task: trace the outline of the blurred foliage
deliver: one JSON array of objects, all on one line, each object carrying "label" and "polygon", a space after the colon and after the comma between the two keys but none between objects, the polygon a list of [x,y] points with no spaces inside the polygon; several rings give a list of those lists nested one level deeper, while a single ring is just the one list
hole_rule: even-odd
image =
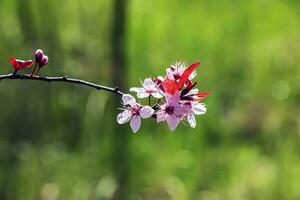
[{"label": "blurred foliage", "polygon": [[[180,59],[189,63],[200,59],[202,64],[198,71],[198,80],[202,91],[212,91],[212,96],[206,100],[208,111],[206,115],[198,117],[198,125],[195,130],[182,125],[172,134],[164,124],[158,124],[150,120],[142,122],[142,127],[138,134],[123,131],[118,134],[128,134],[129,142],[125,144],[129,151],[126,155],[129,167],[127,186],[129,199],[201,199],[205,200],[242,199],[300,199],[300,61],[300,1],[258,0],[243,1],[221,0],[195,0],[185,1],[175,0],[153,1],[130,0],[127,11],[128,20],[126,36],[129,86],[139,85],[139,80],[149,76],[163,74],[170,63]],[[112,199],[117,188],[124,187],[118,183],[116,166],[113,159],[117,159],[112,132],[117,125],[114,114],[119,106],[114,104],[109,93],[72,85],[14,81],[7,80],[0,83],[1,106],[0,125],[0,199],[45,200],[68,199],[72,200],[99,199]],[[111,86],[111,54],[112,0],[43,0],[0,0],[0,69],[2,74],[12,72],[7,57],[30,58],[36,48],[43,48],[49,55],[51,63],[40,72],[45,75],[67,75]],[[120,161],[118,168],[124,167]]]}]

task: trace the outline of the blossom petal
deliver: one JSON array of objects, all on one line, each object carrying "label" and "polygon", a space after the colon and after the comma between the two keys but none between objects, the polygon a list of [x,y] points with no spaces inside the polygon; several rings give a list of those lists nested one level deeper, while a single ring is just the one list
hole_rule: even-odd
[{"label": "blossom petal", "polygon": [[137,93],[137,97],[140,98],[144,98],[149,96],[150,94],[146,92],[147,91],[143,88],[139,87],[134,87],[130,88],[130,91],[132,91]]},{"label": "blossom petal", "polygon": [[194,128],[196,127],[196,121],[195,117],[193,113],[191,113],[187,115],[187,119],[191,127]]},{"label": "blossom petal", "polygon": [[127,110],[123,111],[122,113],[118,114],[117,118],[117,122],[120,124],[124,124],[128,122],[131,118],[132,116],[131,111]]},{"label": "blossom petal", "polygon": [[143,82],[142,84],[144,88],[149,90],[150,89],[154,89],[156,87],[156,83],[151,79],[153,78],[146,78]]},{"label": "blossom petal", "polygon": [[178,106],[180,101],[180,95],[179,91],[174,92],[176,93],[170,94],[168,92],[166,100],[168,104],[174,106]]},{"label": "blossom petal", "polygon": [[137,95],[138,98],[144,98],[150,96],[150,94],[145,91],[146,92],[138,92]]},{"label": "blossom petal", "polygon": [[140,115],[143,119],[148,118],[152,116],[154,112],[153,108],[149,106],[143,106],[140,110]]},{"label": "blossom petal", "polygon": [[163,96],[161,93],[157,92],[153,92],[151,95],[155,98],[162,98]]},{"label": "blossom petal", "polygon": [[198,93],[193,95],[194,97],[194,101],[201,101],[207,97],[208,96],[210,96],[210,92],[200,92]]},{"label": "blossom petal", "polygon": [[139,129],[141,125],[141,120],[140,116],[136,115],[131,119],[130,124],[130,126],[134,133],[136,133]]},{"label": "blossom petal", "polygon": [[166,111],[160,110],[156,113],[156,119],[157,123],[159,123],[163,121],[166,121],[167,117],[167,114],[164,112]]},{"label": "blossom petal", "polygon": [[167,78],[161,83],[163,84],[161,84],[164,89],[165,92],[172,95],[182,87],[179,84],[173,80],[171,80]]},{"label": "blossom petal", "polygon": [[130,88],[130,91],[135,92],[138,92],[136,93],[141,92],[145,92],[145,89],[140,87],[134,87]]},{"label": "blossom petal", "polygon": [[26,60],[26,62],[25,60],[23,64],[22,62],[21,68],[23,69],[28,68],[32,66],[34,62],[33,60]]},{"label": "blossom petal", "polygon": [[167,122],[170,130],[173,131],[175,130],[178,124],[180,119],[173,115],[171,115],[167,118]]},{"label": "blossom petal", "polygon": [[127,104],[131,105],[135,105],[136,104],[136,100],[135,99],[132,95],[128,94],[124,94],[122,97],[122,98],[124,105],[129,105]]},{"label": "blossom petal", "polygon": [[178,84],[180,85],[180,89],[182,87],[189,78],[190,76],[197,67],[199,67],[200,63],[201,62],[197,62],[192,64],[187,68],[185,69],[180,78]]},{"label": "blossom petal", "polygon": [[196,102],[197,103],[192,103],[192,109],[194,114],[197,115],[201,115],[206,113],[207,107],[206,109],[205,104]]}]

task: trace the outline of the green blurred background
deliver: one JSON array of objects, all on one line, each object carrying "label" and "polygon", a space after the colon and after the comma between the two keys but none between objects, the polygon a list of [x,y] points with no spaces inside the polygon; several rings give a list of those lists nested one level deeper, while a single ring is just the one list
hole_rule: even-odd
[{"label": "green blurred background", "polygon": [[165,124],[157,124],[151,120],[144,120],[139,134],[132,134],[127,125],[119,126],[116,121],[120,98],[110,93],[70,84],[3,80],[0,84],[0,200],[26,200],[39,199],[43,200],[130,199],[201,199],[205,200],[276,199],[300,199],[300,34],[300,0],[256,0],[244,1],[222,0],[151,0],[147,1],[141,0],[0,0],[0,74],[10,73],[12,69],[8,62],[10,55],[25,59],[32,57],[35,49],[42,48],[50,58],[49,65],[41,70],[42,75],[66,75],[110,86],[117,85],[126,92],[130,86],[138,86],[140,80],[150,75],[163,75],[168,65],[180,59],[189,63],[201,60],[197,78],[201,91],[211,91],[212,95],[205,102],[208,108],[207,114],[197,117],[197,128],[193,129],[181,124],[175,132],[170,132]]}]

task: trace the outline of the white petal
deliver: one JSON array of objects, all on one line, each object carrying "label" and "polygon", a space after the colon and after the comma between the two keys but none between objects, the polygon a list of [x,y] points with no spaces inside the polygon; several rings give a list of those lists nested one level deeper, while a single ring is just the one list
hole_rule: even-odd
[{"label": "white petal", "polygon": [[190,74],[189,79],[190,80],[191,80],[198,74],[194,71]]},{"label": "white petal", "polygon": [[130,91],[135,92],[143,92],[146,90],[144,88],[138,87],[134,87],[130,88]]},{"label": "white petal", "polygon": [[141,125],[141,120],[140,116],[136,115],[131,119],[130,124],[131,128],[135,134],[137,131],[138,131]]},{"label": "white petal", "polygon": [[118,114],[117,118],[117,122],[120,124],[122,124],[126,123],[130,120],[132,116],[131,111],[127,110],[123,111],[122,113]]},{"label": "white petal", "polygon": [[158,76],[157,79],[161,81],[164,81],[164,77],[162,76]]},{"label": "white petal", "polygon": [[143,106],[140,110],[140,115],[143,119],[148,118],[152,116],[154,112],[153,108],[149,106]]},{"label": "white petal", "polygon": [[173,131],[175,130],[179,122],[179,118],[175,117],[177,116],[171,115],[167,118],[167,122],[170,130]]},{"label": "white petal", "polygon": [[196,127],[196,120],[194,114],[190,113],[192,114],[187,115],[187,119],[191,127],[194,128]]},{"label": "white petal", "polygon": [[151,78],[146,78],[143,82],[143,84],[142,84],[145,89],[153,89],[156,85]]},{"label": "white petal", "polygon": [[122,98],[124,105],[128,105],[126,104],[132,105],[136,104],[136,100],[135,99],[132,95],[128,94],[124,94],[122,97]]},{"label": "white petal", "polygon": [[198,103],[193,103],[192,105],[192,109],[194,113],[194,114],[198,115],[205,114],[207,109],[205,106],[205,104],[201,103],[196,102]]},{"label": "white petal", "polygon": [[167,68],[166,71],[167,74],[169,74],[173,73],[173,70],[171,68]]},{"label": "white petal", "polygon": [[151,94],[154,98],[162,98],[164,96],[162,94],[158,92],[155,92]]},{"label": "white petal", "polygon": [[144,98],[149,96],[150,94],[146,92],[138,92],[137,95],[138,98]]},{"label": "white petal", "polygon": [[196,88],[195,88],[193,89],[192,89],[185,95],[183,96],[193,95],[191,94],[196,94],[200,91]]}]

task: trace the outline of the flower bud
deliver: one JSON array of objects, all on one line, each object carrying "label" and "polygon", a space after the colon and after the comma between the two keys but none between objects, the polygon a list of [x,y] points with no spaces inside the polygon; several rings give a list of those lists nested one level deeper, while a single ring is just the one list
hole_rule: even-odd
[{"label": "flower bud", "polygon": [[48,64],[48,59],[49,61],[48,56],[44,55],[43,55],[41,60],[39,64],[39,66],[40,68]]},{"label": "flower bud", "polygon": [[44,55],[43,51],[41,49],[37,49],[39,50],[36,50],[35,55],[35,60],[37,64],[38,62],[38,65],[41,61]]}]

